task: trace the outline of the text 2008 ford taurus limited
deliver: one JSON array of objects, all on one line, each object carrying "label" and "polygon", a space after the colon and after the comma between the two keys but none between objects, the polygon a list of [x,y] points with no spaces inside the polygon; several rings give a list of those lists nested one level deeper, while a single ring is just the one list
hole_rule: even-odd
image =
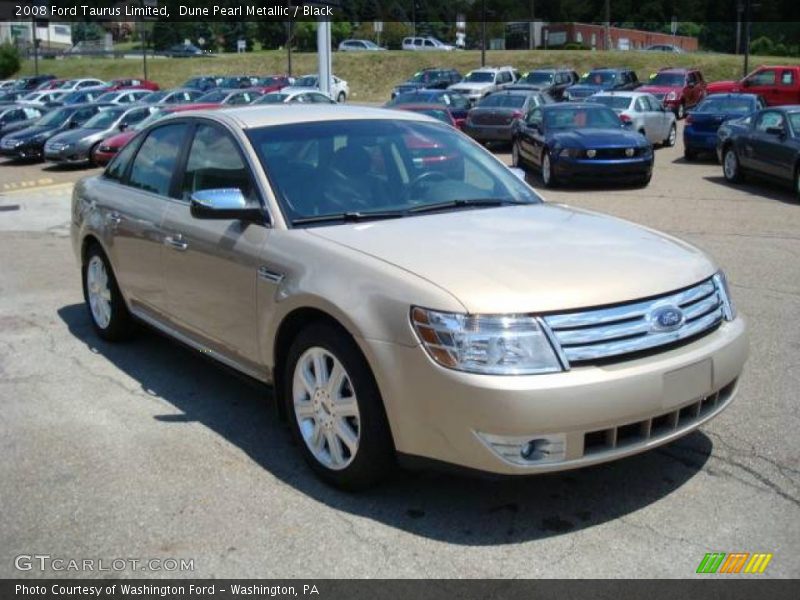
[{"label": "text 2008 ford taurus limited", "polygon": [[398,458],[427,459],[491,473],[530,474],[587,466],[641,452],[686,434],[723,410],[733,399],[747,354],[746,324],[736,314],[724,276],[707,255],[682,241],[615,218],[543,202],[531,188],[493,156],[453,128],[418,114],[352,107],[302,105],[177,114],[152,124],[123,149],[101,176],[84,179],[74,190],[71,237],[82,268],[84,293],[96,332],[106,340],[122,339],[134,317],[255,378],[271,383],[308,463],[326,481],[351,489],[375,483]]}]

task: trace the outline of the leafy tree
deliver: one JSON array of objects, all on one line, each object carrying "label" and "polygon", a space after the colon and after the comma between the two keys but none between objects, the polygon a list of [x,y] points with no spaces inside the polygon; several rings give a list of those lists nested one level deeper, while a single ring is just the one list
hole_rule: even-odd
[{"label": "leafy tree", "polygon": [[757,55],[772,55],[775,49],[775,46],[772,41],[772,40],[767,37],[763,36],[751,41],[750,52]]},{"label": "leafy tree", "polygon": [[104,29],[99,24],[92,22],[79,22],[72,25],[72,43],[76,44],[83,41],[93,41],[100,40],[104,37],[105,33]]},{"label": "leafy tree", "polygon": [[20,61],[19,54],[16,48],[10,44],[7,43],[0,46],[0,79],[4,79],[9,77],[19,71],[20,67]]}]

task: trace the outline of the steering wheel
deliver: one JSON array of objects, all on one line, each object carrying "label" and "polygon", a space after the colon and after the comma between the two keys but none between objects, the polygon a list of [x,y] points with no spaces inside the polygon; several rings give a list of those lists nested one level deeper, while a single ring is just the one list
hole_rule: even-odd
[{"label": "steering wheel", "polygon": [[438,181],[446,181],[448,177],[439,171],[425,171],[414,178],[408,185],[409,192],[415,190],[416,187],[423,183]]}]

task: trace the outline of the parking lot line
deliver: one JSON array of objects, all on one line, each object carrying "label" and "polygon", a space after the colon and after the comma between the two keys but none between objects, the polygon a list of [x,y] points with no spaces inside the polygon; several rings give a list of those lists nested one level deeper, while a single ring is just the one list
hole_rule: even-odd
[{"label": "parking lot line", "polygon": [[35,180],[28,180],[17,182],[2,183],[2,191],[28,190],[32,188],[38,188],[51,185],[55,181],[51,178],[42,178]]}]

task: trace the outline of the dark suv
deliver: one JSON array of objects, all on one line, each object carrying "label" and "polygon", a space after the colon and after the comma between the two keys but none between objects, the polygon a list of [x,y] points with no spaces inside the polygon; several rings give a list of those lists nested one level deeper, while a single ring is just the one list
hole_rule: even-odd
[{"label": "dark suv", "polygon": [[636,74],[632,69],[624,68],[598,68],[592,70],[580,78],[578,83],[568,88],[564,93],[564,100],[582,100],[596,93],[604,91],[628,91],[636,89],[641,85]]},{"label": "dark suv", "polygon": [[398,94],[412,92],[421,89],[445,89],[449,86],[462,81],[462,76],[456,69],[434,68],[426,68],[416,73],[406,81],[394,87],[391,94],[391,98],[395,98]]},{"label": "dark suv", "polygon": [[663,68],[650,78],[649,82],[638,90],[649,93],[661,100],[665,107],[674,112],[679,120],[685,116],[686,110],[699,104],[707,95],[706,83],[700,71],[696,69],[678,68]]},{"label": "dark suv", "polygon": [[513,85],[505,89],[525,89],[545,93],[557,101],[563,100],[564,90],[578,82],[580,76],[574,71],[569,69],[553,68],[540,68],[532,70],[525,74]]}]

